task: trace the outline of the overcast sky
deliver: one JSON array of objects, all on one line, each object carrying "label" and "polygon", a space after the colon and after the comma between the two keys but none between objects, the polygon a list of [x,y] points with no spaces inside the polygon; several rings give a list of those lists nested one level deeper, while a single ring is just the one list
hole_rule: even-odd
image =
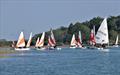
[{"label": "overcast sky", "polygon": [[92,19],[94,17],[99,16],[103,17],[114,16],[120,15],[120,1],[118,0],[0,0],[0,39],[14,40],[17,39],[21,31],[24,31],[25,37],[27,40],[30,33],[31,31],[34,34],[40,33],[44,31],[48,31],[51,28],[57,28],[61,26],[65,26],[68,27],[71,22],[74,23],[78,21],[81,22]]}]

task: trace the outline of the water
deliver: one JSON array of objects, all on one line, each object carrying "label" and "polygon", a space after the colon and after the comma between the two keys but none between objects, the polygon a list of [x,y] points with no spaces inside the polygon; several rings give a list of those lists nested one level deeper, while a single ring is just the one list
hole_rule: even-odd
[{"label": "water", "polygon": [[102,52],[97,50],[93,50],[83,49],[85,50],[75,49],[77,50],[73,49],[66,48],[58,51],[57,50],[53,51],[39,51],[33,50],[24,52],[9,54],[5,55],[3,55],[7,57],[0,58],[0,75],[120,75],[120,48],[116,48],[110,49],[110,52]]}]

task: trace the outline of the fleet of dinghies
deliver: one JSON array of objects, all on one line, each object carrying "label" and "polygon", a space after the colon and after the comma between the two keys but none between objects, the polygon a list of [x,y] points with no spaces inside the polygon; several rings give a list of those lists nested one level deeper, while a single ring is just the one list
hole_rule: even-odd
[{"label": "fleet of dinghies", "polygon": [[[107,18],[105,18],[101,24],[95,36],[95,27],[94,25],[93,29],[91,29],[89,41],[89,47],[86,48],[93,49],[98,49],[102,51],[109,51],[109,49],[107,49],[109,46],[109,40],[108,29],[107,22]],[[35,48],[37,50],[47,50],[45,49],[49,50],[53,50],[55,49],[58,50],[62,49],[58,47],[57,48],[56,42],[52,29],[50,31],[50,35],[48,37],[48,45],[46,46],[44,45],[45,33],[46,32],[43,32],[41,38],[39,36],[36,41]],[[13,42],[12,48],[13,46],[15,50],[21,51],[26,50],[30,50],[30,46],[32,38],[32,33],[30,33],[30,36],[28,41],[26,45],[25,40],[23,32],[21,32],[17,42],[15,46],[15,42]],[[83,47],[82,42],[82,37],[81,39],[82,35],[81,37],[81,32],[80,30],[78,35],[77,36],[77,40],[74,33],[73,35],[70,43],[70,48],[77,49],[84,49],[87,47]],[[118,36],[117,34],[115,45],[112,46],[114,47],[118,47]]]}]

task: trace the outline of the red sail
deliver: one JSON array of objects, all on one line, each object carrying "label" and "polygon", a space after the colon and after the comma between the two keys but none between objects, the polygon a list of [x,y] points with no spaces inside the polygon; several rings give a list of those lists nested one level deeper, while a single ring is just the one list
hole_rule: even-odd
[{"label": "red sail", "polygon": [[77,40],[77,45],[78,47],[82,47],[82,44],[78,35]]},{"label": "red sail", "polygon": [[55,44],[52,38],[50,36],[48,39],[48,45],[51,46],[55,46]]},{"label": "red sail", "polygon": [[92,28],[90,36],[90,43],[91,45],[95,45],[96,44],[95,37],[93,30]]}]

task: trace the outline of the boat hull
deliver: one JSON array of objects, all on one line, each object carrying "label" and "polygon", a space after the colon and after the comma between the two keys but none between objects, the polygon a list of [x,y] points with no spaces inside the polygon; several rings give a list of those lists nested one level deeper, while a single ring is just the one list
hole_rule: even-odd
[{"label": "boat hull", "polygon": [[105,52],[109,52],[109,49],[105,48],[106,49],[102,48],[96,48],[100,51]]},{"label": "boat hull", "polygon": [[44,51],[46,48],[42,47],[44,48],[36,48],[36,50]]},{"label": "boat hull", "polygon": [[119,47],[119,45],[113,45],[113,47]]},{"label": "boat hull", "polygon": [[73,47],[75,46],[69,48],[74,49],[78,47]]},{"label": "boat hull", "polygon": [[15,48],[16,51],[25,51],[30,50],[30,48]]}]

